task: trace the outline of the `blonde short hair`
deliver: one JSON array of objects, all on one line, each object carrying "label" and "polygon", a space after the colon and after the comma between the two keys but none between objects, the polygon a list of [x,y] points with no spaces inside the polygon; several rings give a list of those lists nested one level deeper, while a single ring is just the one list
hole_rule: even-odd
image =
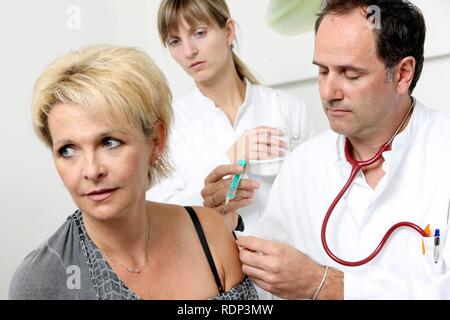
[{"label": "blonde short hair", "polygon": [[[53,106],[63,103],[76,104],[87,113],[98,117],[117,129],[144,138],[150,138],[152,134],[152,127],[156,121],[161,121],[169,132],[173,116],[172,103],[172,96],[165,77],[147,54],[136,48],[101,45],[97,45],[70,52],[59,58],[48,66],[35,83],[32,100],[32,119],[34,129],[38,136],[48,147],[52,147],[52,138],[49,131],[48,122],[48,117]],[[167,160],[166,148],[159,161],[153,168],[149,163],[149,185],[167,176],[171,168]]]}]

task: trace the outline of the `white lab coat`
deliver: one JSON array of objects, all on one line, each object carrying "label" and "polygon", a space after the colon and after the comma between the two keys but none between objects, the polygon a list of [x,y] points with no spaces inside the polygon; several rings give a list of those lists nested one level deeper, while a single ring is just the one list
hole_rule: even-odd
[{"label": "white lab coat", "polygon": [[[223,111],[215,106],[214,102],[202,94],[196,87],[191,94],[177,101],[174,105],[175,120],[169,141],[170,160],[175,169],[171,177],[162,182],[147,192],[147,199],[155,201],[171,203],[182,205],[203,205],[203,200],[200,193],[204,185],[204,179],[217,166],[231,163],[226,153],[236,140],[248,129],[267,124],[270,116],[271,96],[275,89],[253,84],[247,81],[247,86],[245,100],[239,111],[234,125],[232,125]],[[313,133],[311,121],[307,119],[305,107],[303,102],[281,91],[277,90],[280,105],[283,115],[288,116],[291,134],[300,136],[302,141],[311,137]],[[256,193],[254,201],[250,206],[239,210],[245,224],[245,232],[252,232],[264,210],[274,177],[253,176],[249,173],[248,178],[256,179],[261,182],[261,187]]]},{"label": "white lab coat", "polygon": [[349,177],[351,168],[344,155],[344,137],[329,130],[303,144],[288,157],[274,184],[265,213],[262,218],[256,235],[268,239],[274,239],[287,242],[320,264],[331,266],[344,272],[344,299],[450,299],[450,245],[447,240],[450,204],[450,114],[427,109],[418,102],[407,128],[396,137],[390,150],[383,154],[385,175],[374,190],[367,184],[363,174],[359,174],[332,214],[327,227],[327,242],[333,253],[342,259],[349,261],[361,260],[373,252],[388,229],[397,222],[410,221],[424,228],[430,223],[433,233],[435,228],[440,228],[440,257],[437,264],[433,258],[433,238],[425,238],[426,255],[422,254],[422,236],[413,229],[405,228],[398,229],[391,237],[379,255],[368,264],[358,267],[343,267],[328,257],[321,244],[321,228],[324,216],[330,205]]}]

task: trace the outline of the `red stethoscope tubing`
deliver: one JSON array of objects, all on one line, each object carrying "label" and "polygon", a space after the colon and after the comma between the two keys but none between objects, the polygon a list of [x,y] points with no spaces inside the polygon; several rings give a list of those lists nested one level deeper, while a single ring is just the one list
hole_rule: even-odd
[{"label": "red stethoscope tubing", "polygon": [[361,168],[368,166],[376,162],[381,158],[383,153],[389,149],[391,142],[384,144],[373,158],[363,161],[358,161],[353,159],[351,152],[350,142],[346,138],[345,149],[345,153],[347,160],[352,166],[352,170],[349,179],[331,204],[325,216],[322,224],[321,235],[322,244],[326,252],[333,260],[342,265],[352,267],[360,266],[369,262],[377,256],[387,241],[390,236],[397,228],[404,227],[409,227],[414,229],[424,237],[428,237],[424,230],[415,224],[410,222],[401,222],[394,225],[388,230],[374,251],[367,258],[357,261],[352,262],[341,259],[332,253],[328,246],[326,238],[326,229],[330,217],[337,204],[348,189]]}]

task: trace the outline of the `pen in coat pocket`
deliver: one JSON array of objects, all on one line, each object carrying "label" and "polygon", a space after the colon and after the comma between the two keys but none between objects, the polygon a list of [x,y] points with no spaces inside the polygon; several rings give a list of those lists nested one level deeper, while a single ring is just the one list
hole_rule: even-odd
[{"label": "pen in coat pocket", "polygon": [[440,236],[440,231],[439,229],[435,229],[434,240],[434,262],[437,263],[439,259],[439,254]]}]

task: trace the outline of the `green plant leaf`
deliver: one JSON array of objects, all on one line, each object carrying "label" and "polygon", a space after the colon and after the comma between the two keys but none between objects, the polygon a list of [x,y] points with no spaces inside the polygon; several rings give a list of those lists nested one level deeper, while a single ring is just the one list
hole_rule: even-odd
[{"label": "green plant leaf", "polygon": [[267,25],[277,32],[283,35],[297,35],[312,30],[316,19],[316,14],[320,11],[322,0],[271,0],[266,13],[266,21]]}]

